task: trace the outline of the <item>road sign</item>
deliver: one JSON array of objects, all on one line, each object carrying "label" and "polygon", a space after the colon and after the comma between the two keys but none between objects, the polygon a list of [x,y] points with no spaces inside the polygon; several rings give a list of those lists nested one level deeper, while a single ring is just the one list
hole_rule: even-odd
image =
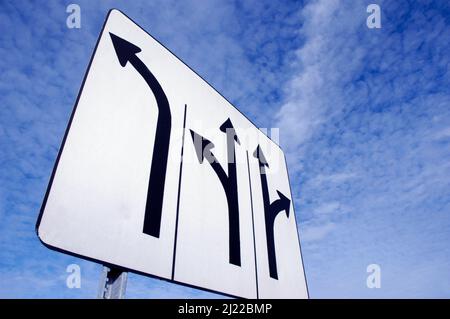
[{"label": "road sign", "polygon": [[198,75],[140,27],[118,10],[110,10],[93,55],[62,143],[37,222],[37,233],[42,242],[49,248],[124,269],[233,296],[252,298],[308,298],[285,160],[282,150]]}]

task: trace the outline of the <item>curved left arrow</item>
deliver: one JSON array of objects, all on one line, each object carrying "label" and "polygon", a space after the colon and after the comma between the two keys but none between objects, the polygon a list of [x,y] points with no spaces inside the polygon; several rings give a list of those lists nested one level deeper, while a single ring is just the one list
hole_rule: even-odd
[{"label": "curved left arrow", "polygon": [[156,78],[136,54],[142,50],[135,45],[119,37],[112,33],[109,33],[120,64],[124,68],[128,61],[144,79],[154,95],[157,103],[158,111],[158,116],[149,181],[147,195],[143,231],[144,233],[159,239],[160,233],[163,199],[169,147],[171,127],[171,115],[169,103],[166,95]]}]

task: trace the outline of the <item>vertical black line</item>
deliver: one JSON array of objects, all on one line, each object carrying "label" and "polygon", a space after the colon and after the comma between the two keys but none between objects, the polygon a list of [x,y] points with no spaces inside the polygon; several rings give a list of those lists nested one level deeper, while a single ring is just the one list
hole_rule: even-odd
[{"label": "vertical black line", "polygon": [[177,242],[178,222],[179,213],[180,201],[181,185],[181,181],[183,165],[184,142],[185,138],[186,116],[187,114],[187,104],[185,104],[184,114],[183,127],[182,141],[181,150],[181,157],[180,164],[179,179],[178,190],[177,201],[176,216],[175,227],[174,246],[173,253],[172,270],[171,279],[174,280],[175,267]]},{"label": "vertical black line", "polygon": [[247,164],[249,181],[250,193],[250,198],[252,217],[252,225],[253,235],[254,253],[255,267],[256,287],[256,291],[257,299],[259,299],[258,275],[257,266],[256,247],[255,229],[254,220],[254,211],[253,207],[252,190],[251,179],[249,163],[248,151],[246,151],[247,159]]}]

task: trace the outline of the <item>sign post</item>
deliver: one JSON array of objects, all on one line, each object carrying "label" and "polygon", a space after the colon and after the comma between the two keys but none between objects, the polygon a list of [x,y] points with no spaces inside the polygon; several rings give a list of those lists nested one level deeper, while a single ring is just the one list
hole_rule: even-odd
[{"label": "sign post", "polygon": [[104,266],[103,267],[98,292],[98,299],[124,299],[125,297],[127,281],[127,273],[117,268],[111,268]]}]

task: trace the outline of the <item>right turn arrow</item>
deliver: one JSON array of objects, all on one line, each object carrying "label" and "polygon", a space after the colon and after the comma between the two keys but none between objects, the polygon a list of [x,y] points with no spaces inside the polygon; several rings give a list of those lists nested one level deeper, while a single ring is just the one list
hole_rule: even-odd
[{"label": "right turn arrow", "polygon": [[254,153],[253,152],[254,157],[258,159],[259,164],[261,184],[263,199],[265,220],[266,232],[266,237],[270,277],[278,280],[274,236],[274,224],[276,216],[281,212],[285,210],[287,218],[289,218],[290,205],[291,201],[284,194],[277,190],[278,197],[280,198],[274,201],[275,202],[270,203],[269,191],[266,173],[266,166],[268,169],[269,166],[260,146],[258,145]]}]

